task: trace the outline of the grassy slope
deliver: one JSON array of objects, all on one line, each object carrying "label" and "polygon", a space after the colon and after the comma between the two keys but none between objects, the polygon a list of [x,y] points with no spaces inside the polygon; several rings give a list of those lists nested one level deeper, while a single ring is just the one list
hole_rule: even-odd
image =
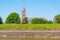
[{"label": "grassy slope", "polygon": [[0,24],[0,30],[17,30],[15,29],[20,30],[46,30],[44,29],[48,30],[55,29],[60,29],[60,24]]},{"label": "grassy slope", "polygon": [[13,37],[0,37],[1,40],[60,40],[60,38],[21,38],[17,37],[19,38],[15,37],[17,38]]}]

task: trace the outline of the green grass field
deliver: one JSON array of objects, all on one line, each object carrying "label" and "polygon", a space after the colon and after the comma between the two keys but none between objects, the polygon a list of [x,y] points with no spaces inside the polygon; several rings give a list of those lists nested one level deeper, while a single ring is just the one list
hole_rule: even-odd
[{"label": "green grass field", "polygon": [[60,38],[19,38],[15,37],[17,38],[13,37],[0,37],[0,40],[60,40]]},{"label": "green grass field", "polygon": [[60,27],[60,24],[0,24],[0,30],[57,30],[58,29],[59,31]]}]

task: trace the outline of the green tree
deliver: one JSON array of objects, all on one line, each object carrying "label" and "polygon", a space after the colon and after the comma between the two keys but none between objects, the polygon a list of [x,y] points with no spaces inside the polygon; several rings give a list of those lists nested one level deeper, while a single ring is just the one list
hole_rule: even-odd
[{"label": "green tree", "polygon": [[6,22],[7,23],[18,23],[16,24],[20,23],[20,18],[18,13],[14,12],[13,12],[7,17]]},{"label": "green tree", "polygon": [[56,23],[60,23],[60,14],[56,15],[54,18],[54,22]]},{"label": "green tree", "polygon": [[26,16],[23,20],[22,18],[22,24],[28,24],[28,20]]},{"label": "green tree", "polygon": [[39,24],[40,22],[40,18],[33,18],[31,22],[33,24]]},{"label": "green tree", "polygon": [[48,22],[49,21],[44,18],[40,18],[40,24],[47,24]]},{"label": "green tree", "polygon": [[48,20],[48,24],[52,24],[54,22],[52,20]]},{"label": "green tree", "polygon": [[2,18],[0,16],[0,24],[4,23],[2,22]]},{"label": "green tree", "polygon": [[36,24],[47,24],[48,22],[49,21],[44,18],[33,18],[31,23]]}]

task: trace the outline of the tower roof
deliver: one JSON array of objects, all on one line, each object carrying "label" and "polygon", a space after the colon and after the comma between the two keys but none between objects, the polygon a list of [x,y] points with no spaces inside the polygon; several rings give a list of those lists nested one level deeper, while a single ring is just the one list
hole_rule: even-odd
[{"label": "tower roof", "polygon": [[24,7],[22,11],[24,11],[22,12],[26,11]]}]

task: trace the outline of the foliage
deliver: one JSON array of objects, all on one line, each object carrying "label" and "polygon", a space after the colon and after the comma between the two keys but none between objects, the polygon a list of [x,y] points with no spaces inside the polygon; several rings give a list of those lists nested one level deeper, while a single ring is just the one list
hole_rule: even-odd
[{"label": "foliage", "polygon": [[43,18],[33,18],[32,21],[33,24],[44,24],[48,23],[48,20],[47,20]]},{"label": "foliage", "polygon": [[40,22],[40,18],[33,18],[32,21],[33,24],[39,24]]},{"label": "foliage", "polygon": [[53,21],[49,20],[48,19],[48,24],[53,24]]},{"label": "foliage", "polygon": [[40,18],[40,24],[47,24],[48,22],[49,21],[44,18]]},{"label": "foliage", "polygon": [[60,14],[56,15],[54,18],[54,22],[56,23],[60,23]]},{"label": "foliage", "polygon": [[2,18],[0,16],[0,24],[4,23],[2,22]]},{"label": "foliage", "polygon": [[17,12],[12,12],[8,17],[7,16],[6,23],[20,23],[20,19],[19,14],[15,13]]},{"label": "foliage", "polygon": [[22,24],[28,24],[28,20],[26,16],[23,20],[22,18]]}]

